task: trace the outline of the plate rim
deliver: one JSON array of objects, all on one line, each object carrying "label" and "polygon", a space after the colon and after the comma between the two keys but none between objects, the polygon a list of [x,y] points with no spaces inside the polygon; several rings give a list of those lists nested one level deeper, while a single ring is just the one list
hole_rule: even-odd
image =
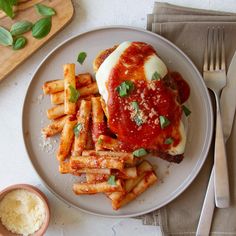
[{"label": "plate rim", "polygon": [[[91,214],[97,216],[112,218],[124,218],[135,217],[143,215],[159,209],[163,207],[171,202],[183,193],[191,184],[197,176],[201,170],[205,162],[210,148],[213,135],[213,124],[214,126],[213,117],[213,110],[212,105],[208,91],[201,74],[200,73],[190,58],[179,48],[173,43],[167,39],[160,35],[147,30],[142,28],[130,26],[122,25],[109,25],[107,26],[97,27],[93,27],[69,37],[65,40],[60,43],[46,54],[46,56],[41,60],[39,64],[34,71],[28,84],[23,102],[22,110],[21,115],[21,132],[23,140],[25,150],[29,161],[35,172],[43,184],[52,194],[58,198],[67,205],[79,210],[85,213]],[[66,44],[70,41],[76,38],[92,32],[104,30],[109,30],[109,29],[113,30],[116,29],[133,30],[138,31],[142,33],[148,34],[161,39],[171,46],[183,56],[191,65],[196,74],[201,78],[201,82],[207,96],[207,101],[210,109],[209,114],[210,115],[209,120],[209,141],[205,145],[206,153],[202,160],[202,163],[198,164],[199,160],[195,163],[195,168],[198,167],[198,171],[195,171],[193,175],[187,177],[185,181],[188,180],[186,185],[183,187],[179,186],[181,189],[178,194],[176,194],[163,203],[157,207],[152,207],[144,211],[138,213],[128,214],[124,214],[114,215],[95,212],[79,207],[63,198],[62,196],[54,191],[39,174],[30,156],[30,153],[28,149],[26,139],[24,133],[24,115],[26,107],[26,101],[29,94],[29,90],[32,85],[34,78],[45,61],[61,47]]]}]

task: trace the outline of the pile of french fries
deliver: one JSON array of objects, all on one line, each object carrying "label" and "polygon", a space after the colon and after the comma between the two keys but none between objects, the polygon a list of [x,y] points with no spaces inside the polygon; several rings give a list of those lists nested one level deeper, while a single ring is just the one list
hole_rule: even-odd
[{"label": "pile of french fries", "polygon": [[[117,210],[134,199],[146,190],[150,186],[156,182],[157,178],[151,164],[140,157],[136,157],[131,153],[121,152],[119,142],[111,132],[108,132],[106,117],[101,101],[97,85],[89,73],[75,75],[75,64],[65,64],[63,68],[64,70],[64,79],[45,82],[43,86],[44,94],[50,95],[53,107],[47,110],[47,116],[51,123],[41,131],[47,137],[61,133],[57,156],[59,164],[59,172],[62,174],[70,174],[78,176],[86,175],[86,182],[82,182],[74,183],[73,188],[74,193],[78,195],[83,194],[88,194],[103,193],[111,200],[113,209]],[[77,97],[76,101],[72,99],[76,89]]]}]

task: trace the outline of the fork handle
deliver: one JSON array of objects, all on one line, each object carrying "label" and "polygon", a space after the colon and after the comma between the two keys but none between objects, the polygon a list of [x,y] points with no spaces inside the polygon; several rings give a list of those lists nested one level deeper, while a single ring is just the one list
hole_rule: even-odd
[{"label": "fork handle", "polygon": [[[215,146],[214,159],[214,163],[215,171],[214,175],[215,191],[215,198],[216,206],[219,208],[225,208],[229,207],[230,203],[229,182],[228,175],[227,160],[225,146],[224,138],[223,134],[221,117],[220,112],[219,106],[217,103],[217,108],[216,127]],[[218,102],[217,98],[215,102]]]}]

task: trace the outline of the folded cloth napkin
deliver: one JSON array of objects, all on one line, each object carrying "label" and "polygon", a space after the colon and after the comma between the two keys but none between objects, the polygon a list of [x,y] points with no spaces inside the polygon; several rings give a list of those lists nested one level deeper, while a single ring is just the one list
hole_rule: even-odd
[{"label": "folded cloth napkin", "polygon": [[[203,56],[208,28],[214,26],[224,26],[227,65],[229,65],[236,48],[236,14],[224,12],[211,11],[187,8],[164,3],[157,3],[154,6],[153,14],[148,15],[147,25],[147,29],[161,35],[171,41],[186,53],[195,64],[202,74]],[[188,189],[172,202],[160,209],[147,215],[143,216],[143,220],[144,224],[160,225],[163,235],[195,235],[198,222],[208,183],[213,161],[213,148],[211,148],[204,166],[195,180]],[[231,201],[231,206],[227,209],[216,209],[215,212],[211,231],[211,235],[236,235],[236,146],[234,143],[236,139],[236,117],[235,117],[233,130],[230,138],[227,143],[227,151],[230,181]]]}]

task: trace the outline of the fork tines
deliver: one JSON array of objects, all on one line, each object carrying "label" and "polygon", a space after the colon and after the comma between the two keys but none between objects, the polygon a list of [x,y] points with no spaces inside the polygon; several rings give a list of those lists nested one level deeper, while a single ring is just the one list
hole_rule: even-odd
[{"label": "fork tines", "polygon": [[207,37],[207,42],[204,55],[204,64],[203,71],[211,71],[216,70],[214,71],[221,70],[225,70],[225,57],[224,38],[224,28],[220,27],[215,27],[211,28],[208,28]]}]

